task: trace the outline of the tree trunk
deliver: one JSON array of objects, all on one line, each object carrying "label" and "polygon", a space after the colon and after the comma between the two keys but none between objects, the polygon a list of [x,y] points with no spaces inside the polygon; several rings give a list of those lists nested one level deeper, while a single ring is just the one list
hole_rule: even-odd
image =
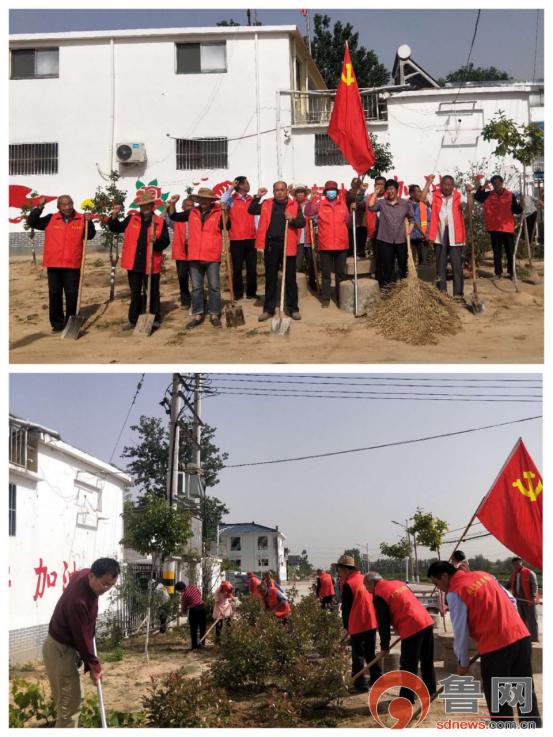
[{"label": "tree trunk", "polygon": [[110,245],[110,252],[109,250],[111,268],[110,277],[110,295],[109,302],[113,301],[115,297],[115,280],[116,268],[118,263],[119,257],[119,243],[118,239],[114,239]]}]

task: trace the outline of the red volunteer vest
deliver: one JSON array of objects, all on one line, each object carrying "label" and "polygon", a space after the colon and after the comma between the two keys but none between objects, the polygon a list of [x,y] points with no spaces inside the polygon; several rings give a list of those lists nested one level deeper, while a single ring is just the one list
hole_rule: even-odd
[{"label": "red volunteer vest", "polygon": [[175,260],[187,260],[188,222],[173,222],[173,229],[172,252],[172,258]]},{"label": "red volunteer vest", "polygon": [[[311,230],[312,226],[311,222],[311,218],[307,218],[304,211],[306,202],[302,208],[302,209],[306,222],[305,228],[304,245],[308,246],[312,246]],[[299,232],[298,235],[299,238]]]},{"label": "red volunteer vest", "polygon": [[43,267],[80,269],[81,263],[84,233],[84,217],[82,213],[76,213],[73,219],[66,224],[60,212],[56,212],[52,216],[45,230],[45,235],[43,251]]},{"label": "red volunteer vest", "polygon": [[[455,242],[460,244],[466,241],[465,225],[461,205],[461,194],[455,189],[452,194],[453,200],[453,207],[454,227],[456,240]],[[428,240],[433,241],[436,239],[438,233],[439,219],[443,198],[441,190],[437,189],[433,193],[431,216],[430,225],[428,235]]]},{"label": "red volunteer vest", "polygon": [[475,640],[479,652],[483,655],[503,648],[525,637],[529,637],[529,632],[513,605],[494,577],[484,571],[467,572],[459,571],[450,578],[449,591],[457,594],[467,607],[469,634]]},{"label": "red volunteer vest", "polygon": [[[274,198],[270,198],[262,203],[255,245],[257,250],[265,250],[266,236],[271,218]],[[294,228],[288,227],[286,256],[297,256],[297,251],[298,231]],[[296,200],[289,199],[285,208],[285,213],[289,213],[295,218],[298,214],[298,204]]]},{"label": "red volunteer vest", "polygon": [[348,229],[345,222],[345,219],[348,213],[348,208],[343,198],[339,196],[337,204],[333,205],[325,198],[321,198],[318,214],[318,231],[319,251],[336,250],[343,250],[349,248]]},{"label": "red volunteer vest", "polygon": [[505,189],[499,196],[495,191],[490,192],[483,204],[485,227],[487,232],[499,232],[514,233],[515,227],[515,221],[512,212],[512,193]]},{"label": "red volunteer vest", "polygon": [[289,616],[291,612],[291,608],[288,601],[279,601],[277,597],[277,588],[273,585],[267,590],[267,608],[275,614],[279,618],[283,618]]},{"label": "red volunteer vest", "polygon": [[376,235],[377,217],[377,213],[370,211],[367,208],[365,214],[365,219],[367,230],[368,237],[372,238]]},{"label": "red volunteer vest", "polygon": [[[523,566],[520,572],[520,583],[523,593],[523,597],[529,601],[535,601],[537,604],[541,600],[538,591],[532,600],[530,584],[530,571],[527,567]],[[516,598],[516,572],[513,571],[511,576],[510,587],[511,592]]]},{"label": "red volunteer vest", "polygon": [[323,572],[319,577],[320,583],[319,594],[319,598],[323,598],[331,596],[334,596],[335,592],[333,583],[331,575],[327,572]]},{"label": "red volunteer vest", "polygon": [[348,621],[348,634],[353,635],[373,629],[377,628],[377,620],[372,598],[372,596],[365,588],[363,582],[363,573],[356,571],[349,576],[346,582],[353,592],[353,602]]},{"label": "red volunteer vest", "polygon": [[410,589],[402,581],[386,580],[382,579],[375,584],[375,594],[381,597],[386,603],[389,608],[393,625],[402,640],[411,636],[434,624],[432,617]]},{"label": "red volunteer vest", "polygon": [[[140,232],[142,220],[139,214],[130,214],[130,220],[125,230],[121,255],[121,267],[128,270],[133,270],[138,239]],[[154,251],[153,262],[153,274],[160,273],[162,260],[162,253]],[[155,225],[155,239],[161,236],[164,220],[159,216],[154,214],[153,218]],[[150,273],[150,235],[151,221],[148,230],[148,236],[146,254],[146,269],[145,273]]]},{"label": "red volunteer vest", "polygon": [[204,223],[202,223],[201,216],[199,208],[194,208],[190,213],[188,222],[189,226],[188,247],[188,261],[196,260],[208,262],[220,262],[221,258],[223,243],[222,233],[220,229],[220,220],[221,212],[218,205],[214,205]]},{"label": "red volunteer vest", "polygon": [[249,578],[249,590],[252,595],[257,593],[257,590],[260,583],[260,580],[255,576],[253,576]]},{"label": "red volunteer vest", "polygon": [[419,204],[420,220],[420,230],[423,235],[427,233],[428,229],[428,207],[422,200]]},{"label": "red volunteer vest", "polygon": [[248,208],[253,198],[248,194],[244,200],[235,192],[232,198],[233,200],[231,212],[231,228],[229,232],[229,236],[231,240],[238,240],[255,239],[256,235],[255,221],[255,217],[248,213]]}]

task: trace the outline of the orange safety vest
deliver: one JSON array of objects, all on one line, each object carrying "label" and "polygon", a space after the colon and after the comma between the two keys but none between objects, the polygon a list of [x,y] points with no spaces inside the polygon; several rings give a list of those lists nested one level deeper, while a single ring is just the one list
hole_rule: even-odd
[{"label": "orange safety vest", "polygon": [[327,572],[323,572],[319,577],[320,584],[318,598],[324,598],[335,595],[335,591],[334,586],[331,575]]},{"label": "orange safety vest", "polygon": [[[454,227],[456,240],[455,243],[462,244],[466,241],[465,225],[461,205],[461,194],[455,189],[452,194],[453,200],[452,206],[454,222]],[[433,193],[430,224],[428,235],[428,240],[433,241],[437,238],[441,209],[443,200],[443,196],[440,189],[436,189]]]},{"label": "orange safety vest", "polygon": [[257,592],[260,581],[254,574],[253,576],[249,577],[249,592],[254,596]]},{"label": "orange safety vest", "polygon": [[348,208],[343,198],[339,196],[336,204],[332,205],[327,199],[323,197],[320,202],[318,213],[318,239],[319,251],[338,250],[344,250],[349,248],[349,242],[348,229],[345,220],[348,213]]},{"label": "orange safety vest", "polygon": [[377,213],[366,209],[365,216],[365,220],[367,229],[367,233],[369,238],[373,238],[376,234],[377,220]]},{"label": "orange safety vest", "polygon": [[[124,235],[121,256],[121,267],[128,270],[133,270],[138,239],[140,232],[142,223],[142,219],[140,215],[135,213],[131,213],[129,221],[125,230]],[[155,225],[155,240],[160,237],[163,229],[164,219],[154,213],[153,218]],[[162,253],[154,251],[153,260],[153,274],[161,273]],[[146,261],[145,274],[150,273],[150,238],[151,220],[148,227],[147,245],[146,250]]]},{"label": "orange safety vest", "polygon": [[405,583],[398,581],[381,579],[375,584],[375,594],[383,599],[389,608],[393,625],[402,640],[416,634],[434,623],[431,616],[423,605]]},{"label": "orange safety vest", "polygon": [[[261,207],[261,211],[256,238],[256,249],[261,250],[265,249],[267,232],[271,218],[274,198],[269,198],[262,203]],[[297,256],[297,250],[298,230],[288,226],[286,256]],[[299,206],[297,201],[289,198],[284,212],[292,214],[293,219],[297,217],[299,210]]]},{"label": "orange safety vest", "polygon": [[195,208],[191,210],[188,222],[189,226],[188,249],[188,260],[195,260],[207,262],[220,262],[221,258],[223,243],[222,233],[220,227],[220,220],[221,212],[218,204],[213,206],[204,222],[202,220],[200,208]]},{"label": "orange safety vest", "polygon": [[61,212],[56,212],[52,216],[45,230],[43,253],[43,266],[47,268],[65,268],[80,269],[82,255],[84,232],[84,217],[82,213],[75,213],[74,217],[66,224]]},{"label": "orange safety vest", "polygon": [[427,204],[421,201],[419,203],[420,222],[419,229],[422,234],[425,235],[428,229],[428,209]]},{"label": "orange safety vest", "polygon": [[187,260],[188,225],[188,222],[181,222],[173,222],[172,258],[175,260]]},{"label": "orange safety vest", "polygon": [[352,591],[353,595],[353,602],[348,621],[348,634],[353,635],[370,630],[377,628],[377,620],[373,602],[372,594],[365,588],[363,581],[363,575],[360,571],[356,571],[347,578],[346,583]]},{"label": "orange safety vest", "polygon": [[267,592],[267,608],[275,614],[279,618],[283,618],[289,616],[291,612],[291,608],[288,601],[279,601],[277,597],[277,589],[275,585],[272,585]]},{"label": "orange safety vest", "polygon": [[231,220],[231,227],[229,233],[230,240],[240,240],[255,239],[256,235],[255,221],[255,217],[248,213],[248,208],[253,199],[249,194],[244,200],[235,192],[232,197]]},{"label": "orange safety vest", "polygon": [[[536,592],[536,596],[532,599],[530,584],[530,569],[524,566],[522,566],[520,573],[520,583],[525,599],[529,601],[533,601],[538,604],[541,600],[538,589]],[[511,576],[511,594],[516,597],[516,573],[514,570]]]},{"label": "orange safety vest", "polygon": [[483,204],[484,218],[486,231],[491,232],[499,232],[514,233],[515,229],[515,222],[512,211],[512,193],[505,189],[499,195],[494,191],[490,192]]},{"label": "orange safety vest", "polygon": [[468,572],[459,571],[450,578],[448,593],[456,593],[467,607],[468,627],[471,638],[475,640],[479,653],[483,655],[503,648],[523,638],[528,637],[530,633],[513,605],[494,577],[488,573],[482,571]]}]

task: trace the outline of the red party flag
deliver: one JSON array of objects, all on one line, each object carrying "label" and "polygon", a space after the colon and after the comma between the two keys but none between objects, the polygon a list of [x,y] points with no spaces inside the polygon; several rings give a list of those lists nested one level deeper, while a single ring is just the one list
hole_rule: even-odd
[{"label": "red party flag", "polygon": [[543,493],[542,478],[520,437],[497,478],[497,479],[478,509],[476,515],[489,532],[510,550],[533,566],[542,569],[542,513]]},{"label": "red party flag", "polygon": [[336,96],[327,132],[334,141],[348,162],[360,176],[366,173],[375,163],[375,157],[371,142],[368,135],[358,86],[352,64],[348,46],[346,45],[344,56],[341,79],[338,85]]}]

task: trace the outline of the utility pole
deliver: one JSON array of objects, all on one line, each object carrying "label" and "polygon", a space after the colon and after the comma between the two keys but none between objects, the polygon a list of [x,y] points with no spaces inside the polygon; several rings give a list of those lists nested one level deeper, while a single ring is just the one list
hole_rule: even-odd
[{"label": "utility pole", "polygon": [[193,428],[194,440],[193,467],[194,465],[198,486],[200,491],[202,508],[201,512],[202,528],[202,591],[205,597],[208,593],[207,568],[206,564],[207,560],[207,531],[206,500],[206,491],[202,481],[201,456],[201,374],[194,374],[194,411]]},{"label": "utility pole", "polygon": [[[169,427],[169,436],[167,482],[166,498],[168,506],[174,509],[176,508],[176,496],[178,484],[179,458],[180,439],[179,424],[179,420],[182,407],[182,403],[179,390],[180,386],[180,379],[179,374],[173,374]],[[174,593],[175,575],[175,571],[176,565],[174,560],[165,560],[163,564],[162,574],[163,582],[166,587],[169,594]]]},{"label": "utility pole", "polygon": [[311,56],[311,35],[310,18],[310,14],[308,8],[306,11],[306,19],[307,33],[308,49]]}]

